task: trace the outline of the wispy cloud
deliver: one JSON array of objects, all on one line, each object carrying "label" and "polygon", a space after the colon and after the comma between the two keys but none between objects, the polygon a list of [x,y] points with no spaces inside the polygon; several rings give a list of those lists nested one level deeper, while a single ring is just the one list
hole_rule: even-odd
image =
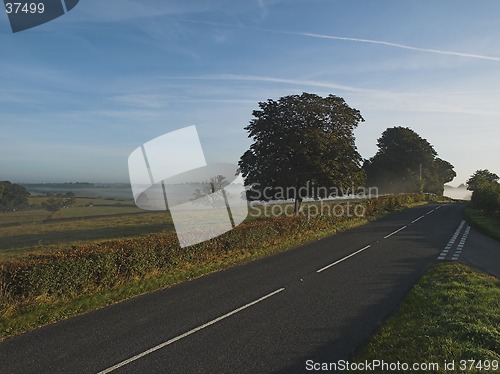
[{"label": "wispy cloud", "polygon": [[344,85],[333,82],[316,80],[293,79],[265,76],[222,74],[187,78],[191,79],[229,81],[245,81],[269,83],[299,86],[301,89],[309,87],[324,88],[330,90],[344,91],[349,99],[356,102],[364,102],[367,106],[371,103],[373,108],[382,109],[393,111],[395,108],[408,110],[410,112],[429,112],[475,114],[479,114],[491,116],[500,116],[497,103],[498,99],[494,92],[476,92],[471,98],[471,92],[436,91],[418,91],[414,92],[386,90],[377,90]]},{"label": "wispy cloud", "polygon": [[[457,92],[450,90],[419,90],[415,91],[387,90],[380,90],[344,85],[329,81],[283,78],[279,77],[235,74],[217,74],[208,75],[177,77],[162,77],[157,79],[188,81],[247,82],[257,82],[253,92],[256,99],[270,94],[268,90],[263,90],[262,83],[268,83],[274,87],[281,85],[286,86],[294,86],[296,91],[305,90],[312,88],[323,89],[327,92],[332,90],[336,92],[343,91],[343,96],[357,106],[372,110],[399,111],[437,113],[455,113],[494,116],[500,116],[498,108],[498,98],[494,91],[484,91],[473,92],[469,91]],[[243,103],[252,103],[250,97],[240,98],[239,88],[234,91],[230,85],[226,91],[217,92],[218,97],[211,100],[222,103],[228,100],[238,100]],[[199,86],[195,86],[196,91],[205,91]],[[196,102],[204,102],[203,98],[197,98]]]},{"label": "wispy cloud", "polygon": [[447,55],[461,57],[479,59],[483,60],[498,61],[500,62],[500,57],[478,54],[474,54],[462,52],[450,51],[438,49],[422,48],[403,44],[384,41],[368,39],[347,37],[303,32],[291,32],[271,30],[264,30],[262,31],[274,32],[291,35],[334,40],[348,41],[362,43],[374,44],[416,51],[425,52],[443,55]]},{"label": "wispy cloud", "polygon": [[352,92],[374,93],[378,91],[340,84],[333,82],[324,81],[306,80],[282,78],[265,76],[230,74],[217,74],[215,75],[192,76],[188,77],[163,77],[164,79],[173,80],[203,80],[226,81],[245,81],[271,83],[276,83],[290,85],[295,85],[303,87],[315,87],[333,89]]},{"label": "wispy cloud", "polygon": [[218,27],[238,28],[242,28],[244,27],[243,23],[242,23],[236,19],[234,23],[227,23],[221,22],[207,21],[197,20],[188,18],[180,17],[175,18],[179,21],[203,25]]},{"label": "wispy cloud", "polygon": [[258,7],[260,8],[261,12],[261,17],[263,18],[267,17],[268,13],[267,7],[265,3],[265,0],[257,0]]}]

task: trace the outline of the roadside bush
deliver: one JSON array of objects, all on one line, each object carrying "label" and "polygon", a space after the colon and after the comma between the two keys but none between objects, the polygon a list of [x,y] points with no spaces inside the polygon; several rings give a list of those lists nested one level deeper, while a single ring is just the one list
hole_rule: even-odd
[{"label": "roadside bush", "polygon": [[499,217],[500,219],[500,183],[493,181],[481,181],[477,185],[473,191],[472,198],[471,200],[474,207],[482,210],[489,215]]}]

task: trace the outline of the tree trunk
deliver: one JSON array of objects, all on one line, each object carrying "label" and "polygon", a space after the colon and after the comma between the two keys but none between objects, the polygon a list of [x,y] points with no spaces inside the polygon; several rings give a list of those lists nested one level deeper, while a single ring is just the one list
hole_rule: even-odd
[{"label": "tree trunk", "polygon": [[295,201],[294,202],[294,212],[297,217],[298,215],[299,211],[302,200],[302,199],[299,193],[300,189],[300,184],[298,178],[296,180],[296,184],[294,193],[294,197]]},{"label": "tree trunk", "polygon": [[294,212],[297,217],[300,209],[302,198],[301,197],[296,195],[295,197],[294,206]]}]

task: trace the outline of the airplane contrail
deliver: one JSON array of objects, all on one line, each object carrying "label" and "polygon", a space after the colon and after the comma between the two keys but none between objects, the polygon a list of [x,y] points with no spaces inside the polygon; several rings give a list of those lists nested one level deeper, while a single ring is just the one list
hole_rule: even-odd
[{"label": "airplane contrail", "polygon": [[494,61],[500,61],[500,57],[483,55],[458,52],[434,49],[416,47],[402,44],[383,41],[367,39],[344,37],[329,35],[311,33],[295,32],[283,32],[289,34],[309,37],[313,37],[317,38],[338,40],[349,41],[382,45],[416,51],[428,52],[437,54],[448,55],[471,58]]}]

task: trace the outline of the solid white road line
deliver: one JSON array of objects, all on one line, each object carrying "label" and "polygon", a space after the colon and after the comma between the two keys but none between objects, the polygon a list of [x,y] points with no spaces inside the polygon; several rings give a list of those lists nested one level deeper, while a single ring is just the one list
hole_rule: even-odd
[{"label": "solid white road line", "polygon": [[362,252],[371,247],[371,245],[369,245],[365,247],[343,258],[318,270],[315,272],[319,273],[344,261]]},{"label": "solid white road line", "polygon": [[119,363],[113,366],[98,373],[99,374],[104,374],[109,373],[117,369],[133,362],[147,355],[165,347],[186,337],[199,331],[233,315],[269,298],[285,290],[285,288],[281,288],[260,298],[243,306],[238,308],[215,319],[191,330],[185,333],[149,349],[141,353]]},{"label": "solid white road line", "polygon": [[403,226],[403,227],[386,236],[383,238],[386,239],[398,233],[406,228],[407,228],[407,226]]}]

